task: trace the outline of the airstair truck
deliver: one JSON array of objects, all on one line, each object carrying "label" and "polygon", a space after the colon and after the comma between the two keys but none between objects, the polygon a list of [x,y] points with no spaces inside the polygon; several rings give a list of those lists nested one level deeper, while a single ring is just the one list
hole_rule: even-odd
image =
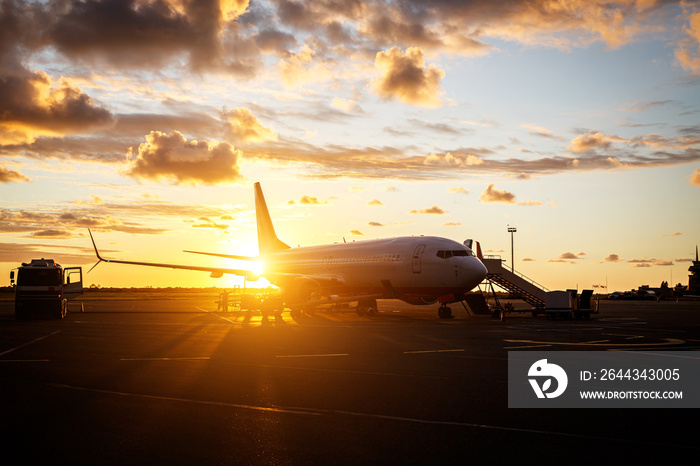
[{"label": "airstair truck", "polygon": [[[83,292],[82,267],[72,267],[62,268],[53,259],[32,259],[30,263],[23,263],[17,270],[15,293],[15,320],[25,320],[39,315],[63,320],[67,313],[67,300],[80,296]],[[10,272],[11,285],[15,285],[15,269]]]}]

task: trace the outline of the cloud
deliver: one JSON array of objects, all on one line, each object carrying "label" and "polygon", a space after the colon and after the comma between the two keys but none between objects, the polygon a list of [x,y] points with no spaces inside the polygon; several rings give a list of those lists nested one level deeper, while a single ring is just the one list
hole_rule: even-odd
[{"label": "cloud", "polygon": [[224,111],[222,115],[227,124],[228,134],[235,143],[246,142],[253,142],[276,141],[279,135],[271,128],[264,127],[248,108],[235,108],[229,112]]},{"label": "cloud", "polygon": [[447,222],[442,225],[444,226],[452,227],[455,226],[461,226],[464,224],[460,222]]},{"label": "cloud", "polygon": [[331,102],[331,107],[341,110],[348,113],[364,113],[363,110],[357,102],[353,100],[349,99],[345,99],[337,97],[334,97]]},{"label": "cloud", "polygon": [[657,260],[653,262],[653,265],[658,266],[674,266],[673,261],[667,260]]},{"label": "cloud", "polygon": [[224,208],[198,204],[177,204],[165,201],[149,199],[139,196],[131,201],[117,203],[106,200],[97,203],[94,196],[90,201],[77,200],[71,203],[67,203],[61,208],[34,211],[0,208],[0,233],[49,235],[51,230],[58,232],[68,232],[63,236],[54,234],[54,237],[68,237],[68,233],[73,237],[86,235],[86,228],[105,232],[116,231],[134,234],[161,234],[168,231],[159,225],[154,225],[154,219],[164,219],[167,223],[179,222],[186,218],[219,218],[223,219],[241,209],[229,207]]},{"label": "cloud", "polygon": [[21,182],[30,182],[31,180],[26,176],[17,171],[7,169],[1,166],[0,167],[0,183]]},{"label": "cloud", "polygon": [[459,155],[455,156],[449,152],[441,156],[431,152],[424,160],[424,165],[437,165],[459,167],[467,167],[482,165],[485,161],[477,155],[471,154]]},{"label": "cloud", "polygon": [[693,173],[690,178],[690,184],[700,188],[700,169],[695,169]]},{"label": "cloud", "polygon": [[46,230],[42,230],[33,232],[32,231],[31,236],[40,238],[45,237],[59,239],[64,239],[73,238],[74,235],[70,232],[65,230],[50,229]]},{"label": "cloud", "polygon": [[243,177],[239,170],[238,163],[241,153],[226,142],[210,143],[206,141],[188,140],[178,131],[173,131],[168,135],[158,131],[152,131],[146,138],[146,142],[140,144],[135,155],[131,147],[127,156],[127,167],[124,171],[124,175],[140,179],[160,180],[165,179],[170,180],[176,184],[194,185],[203,184],[216,184],[238,182],[242,181]]},{"label": "cloud", "polygon": [[655,259],[650,259],[642,258],[638,259],[636,258],[628,261],[629,263],[638,264],[646,263],[650,264],[650,263],[654,262]]},{"label": "cloud", "polygon": [[16,74],[0,76],[0,143],[5,145],[14,144],[33,143],[37,137],[46,135],[55,136],[89,132],[109,126],[114,123],[114,116],[106,109],[98,105],[79,88],[66,79],[59,80],[58,85],[54,85],[48,75],[41,71],[33,73],[23,70]]},{"label": "cloud", "polygon": [[333,74],[329,66],[322,61],[314,61],[316,53],[309,45],[305,44],[297,54],[290,54],[285,58],[279,61],[278,66],[278,71],[284,84],[289,87],[293,87],[301,84],[322,81],[332,78]]},{"label": "cloud", "polygon": [[517,205],[532,206],[541,206],[543,202],[539,201],[525,200],[526,201],[521,201],[517,202]]},{"label": "cloud", "polygon": [[688,25],[682,30],[686,33],[686,37],[679,42],[674,52],[676,59],[683,69],[694,74],[700,74],[700,12],[696,12],[688,16]]},{"label": "cloud", "polygon": [[574,260],[579,258],[578,256],[570,252],[567,252],[560,254],[559,259],[572,259]]},{"label": "cloud", "polygon": [[374,91],[382,98],[388,100],[397,99],[404,103],[426,107],[438,107],[442,105],[440,86],[440,82],[444,75],[443,71],[434,66],[426,67],[423,57],[423,51],[417,47],[408,48],[405,53],[394,47],[387,51],[378,52],[375,59],[375,68],[382,74],[373,84]]},{"label": "cloud", "polygon": [[[245,12],[249,1],[226,0],[202,2],[183,0],[145,1],[135,0],[94,0],[82,1],[74,0],[54,3],[45,7],[45,40],[63,55],[75,61],[105,64],[121,68],[150,69],[160,68],[186,56],[192,70],[198,71],[220,69],[235,73],[250,76],[257,66],[257,53],[249,52],[258,50],[253,39],[238,36],[235,29],[227,30],[225,26]],[[236,40],[240,48],[226,47],[226,42]]]},{"label": "cloud", "polygon": [[358,230],[352,230],[349,232],[353,235],[360,236],[364,236],[364,234]]},{"label": "cloud", "polygon": [[493,203],[497,202],[511,204],[515,204],[515,195],[511,193],[504,190],[500,190],[496,189],[494,184],[490,184],[480,195],[479,200],[484,203]]},{"label": "cloud", "polygon": [[419,210],[415,210],[415,209],[410,211],[409,214],[424,214],[443,215],[447,213],[447,212],[438,206],[432,206],[432,207]]},{"label": "cloud", "polygon": [[230,226],[225,224],[221,224],[217,223],[206,217],[202,217],[197,220],[203,223],[193,224],[192,227],[197,228],[206,228],[222,230],[226,230],[230,228]]},{"label": "cloud", "polygon": [[623,261],[624,260],[620,258],[618,254],[610,254],[604,258],[604,262],[611,262],[615,263]]},{"label": "cloud", "polygon": [[298,202],[293,200],[288,201],[286,205],[296,205],[297,203],[300,205],[324,205],[328,204],[328,200],[320,200],[316,197],[313,196],[303,195]]},{"label": "cloud", "polygon": [[662,266],[672,266],[674,261],[666,260],[653,259],[641,258],[636,258],[634,259],[627,261],[635,266],[633,267],[641,267]]},{"label": "cloud", "polygon": [[384,224],[377,222],[372,221],[367,223],[369,224],[367,225],[377,227],[381,227],[385,226]]},{"label": "cloud", "polygon": [[676,233],[668,234],[662,234],[658,236],[660,237],[669,237],[682,236],[682,233],[678,232],[674,232]]},{"label": "cloud", "polygon": [[567,150],[577,153],[582,153],[590,151],[594,149],[609,149],[612,141],[611,138],[598,132],[589,131],[587,133],[580,135],[573,139],[571,145],[567,146]]},{"label": "cloud", "polygon": [[462,187],[451,187],[447,189],[449,190],[448,191],[453,193],[468,194],[469,192],[470,191]]},{"label": "cloud", "polygon": [[380,201],[376,199],[373,199],[366,204],[369,206],[383,206],[384,204]]},{"label": "cloud", "polygon": [[560,140],[561,138],[553,134],[551,130],[540,126],[532,125],[522,125],[522,127],[528,130],[529,134],[536,136],[541,137],[548,139]]},{"label": "cloud", "polygon": [[523,258],[522,261],[525,262],[532,262],[536,261],[535,259],[531,258]]}]

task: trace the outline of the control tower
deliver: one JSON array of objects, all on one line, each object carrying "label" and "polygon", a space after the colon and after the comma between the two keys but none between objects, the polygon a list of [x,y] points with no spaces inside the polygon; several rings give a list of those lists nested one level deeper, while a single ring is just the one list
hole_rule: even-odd
[{"label": "control tower", "polygon": [[694,261],[692,266],[688,269],[690,273],[689,278],[688,293],[692,295],[700,295],[700,261],[698,257],[698,248],[696,245],[696,257]]}]

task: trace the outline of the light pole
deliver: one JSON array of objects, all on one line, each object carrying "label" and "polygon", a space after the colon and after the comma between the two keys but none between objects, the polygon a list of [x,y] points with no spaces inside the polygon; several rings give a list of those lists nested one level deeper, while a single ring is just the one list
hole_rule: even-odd
[{"label": "light pole", "polygon": [[513,274],[514,272],[514,233],[517,232],[517,228],[508,226],[508,231],[511,235],[511,270]]}]

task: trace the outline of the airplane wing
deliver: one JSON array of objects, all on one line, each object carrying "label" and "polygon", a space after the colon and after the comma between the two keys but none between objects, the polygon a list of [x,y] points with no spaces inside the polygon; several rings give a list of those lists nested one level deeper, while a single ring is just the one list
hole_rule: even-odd
[{"label": "airplane wing", "polygon": [[90,229],[88,229],[98,261],[90,270],[90,271],[101,262],[128,264],[133,265],[148,266],[165,268],[178,269],[201,271],[210,272],[211,276],[215,278],[221,277],[224,274],[229,274],[243,276],[252,281],[256,281],[259,277],[254,271],[242,269],[237,269],[213,267],[199,266],[182,265],[158,263],[106,259],[100,256]]},{"label": "airplane wing", "polygon": [[236,255],[233,255],[217,253],[201,252],[195,251],[183,250],[183,252],[189,253],[206,255],[225,258],[240,260],[249,261],[256,261],[259,259],[256,257]]}]

